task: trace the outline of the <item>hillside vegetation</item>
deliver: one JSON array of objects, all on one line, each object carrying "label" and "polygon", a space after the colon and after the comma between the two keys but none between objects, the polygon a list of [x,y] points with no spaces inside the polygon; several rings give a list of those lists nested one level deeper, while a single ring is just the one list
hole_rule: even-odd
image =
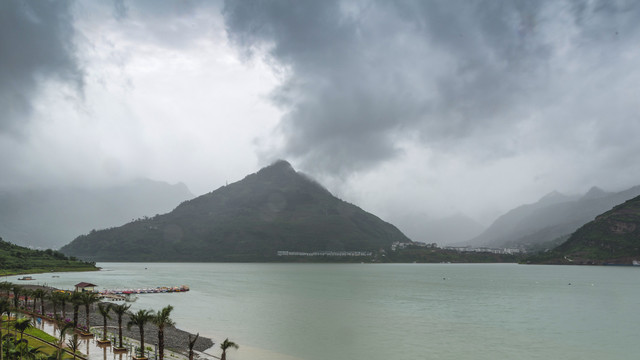
[{"label": "hillside vegetation", "polygon": [[94,263],[90,263],[78,260],[73,257],[67,257],[62,253],[51,249],[43,250],[33,250],[4,241],[0,237],[0,274],[4,275],[45,272],[53,271],[57,272],[66,271],[87,271],[98,270]]},{"label": "hillside vegetation", "polygon": [[534,204],[523,205],[508,212],[497,219],[485,232],[465,244],[475,246],[523,248],[533,250],[560,237],[568,236],[600,214],[625,201],[640,195],[640,185],[620,192],[610,193],[595,187],[582,196],[569,196],[554,192],[547,195]]},{"label": "hillside vegetation", "polygon": [[631,265],[634,260],[640,260],[640,195],[621,204],[598,216],[592,221],[583,226],[570,236],[568,240],[553,250],[526,260],[531,263],[569,264],[610,264]]}]

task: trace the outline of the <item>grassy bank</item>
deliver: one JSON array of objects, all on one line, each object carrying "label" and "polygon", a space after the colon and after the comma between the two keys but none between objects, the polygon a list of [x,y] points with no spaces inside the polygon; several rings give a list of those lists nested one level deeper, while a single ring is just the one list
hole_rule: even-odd
[{"label": "grassy bank", "polygon": [[0,276],[51,272],[84,271],[99,270],[94,263],[82,261],[73,257],[69,257],[55,250],[50,249],[44,250],[37,250],[31,249],[10,243],[0,238]]}]

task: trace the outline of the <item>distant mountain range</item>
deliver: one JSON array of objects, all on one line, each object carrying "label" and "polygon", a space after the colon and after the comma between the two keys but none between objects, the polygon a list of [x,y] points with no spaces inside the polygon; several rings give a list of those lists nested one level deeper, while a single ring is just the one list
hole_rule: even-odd
[{"label": "distant mountain range", "polygon": [[611,193],[595,187],[582,196],[569,196],[554,192],[547,195],[534,204],[523,205],[508,212],[497,219],[480,235],[464,243],[464,244],[478,247],[483,246],[496,248],[511,247],[535,248],[564,236],[570,235],[580,227],[593,219],[600,214],[625,201],[640,195],[640,185],[624,191]]},{"label": "distant mountain range", "polygon": [[395,241],[412,242],[394,226],[359,208],[337,198],[315,181],[296,171],[285,161],[279,161],[243,179],[181,204],[169,213],[131,222],[119,227],[96,231],[80,236],[60,250],[65,254],[92,261],[267,261],[277,259],[277,251],[372,251],[389,247]]},{"label": "distant mountain range", "polygon": [[556,248],[552,250],[528,259],[530,263],[562,264],[576,264],[580,265],[587,264],[610,264],[631,265],[634,260],[640,260],[640,195],[621,204],[598,216],[592,221],[581,227],[570,236],[568,240]]},{"label": "distant mountain range", "polygon": [[173,185],[164,182],[141,179],[123,185],[99,188],[66,187],[62,188],[18,190],[10,189],[0,189],[0,236],[12,243],[39,248],[51,248],[56,249],[67,243],[78,235],[96,229],[114,226],[139,218],[169,211],[182,201],[194,198],[184,183]]}]

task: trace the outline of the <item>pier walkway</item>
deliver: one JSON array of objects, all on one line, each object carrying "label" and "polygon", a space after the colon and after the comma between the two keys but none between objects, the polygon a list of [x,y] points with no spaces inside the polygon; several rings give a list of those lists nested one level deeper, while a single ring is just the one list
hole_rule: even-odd
[{"label": "pier walkway", "polygon": [[101,295],[118,295],[141,294],[161,293],[184,292],[189,291],[189,287],[186,285],[180,285],[182,286],[168,287],[145,288],[133,289],[122,289],[104,290],[97,292]]}]

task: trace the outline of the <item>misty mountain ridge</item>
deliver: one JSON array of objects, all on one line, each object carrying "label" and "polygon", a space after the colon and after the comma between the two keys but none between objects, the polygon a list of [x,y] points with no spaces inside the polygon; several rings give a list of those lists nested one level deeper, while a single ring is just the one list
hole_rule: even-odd
[{"label": "misty mountain ridge", "polygon": [[597,187],[593,187],[583,195],[569,196],[554,191],[542,197],[538,202],[520,206],[499,217],[480,235],[466,242],[467,245],[476,246],[499,247],[517,247],[532,248],[536,246],[570,234],[605,211],[634,197],[640,195],[640,186],[636,186],[620,192],[607,192]]},{"label": "misty mountain ridge", "polygon": [[635,261],[640,260],[640,195],[630,200],[626,201],[599,215],[593,220],[582,226],[571,235],[564,243],[550,251],[532,257],[526,261],[532,263],[561,264],[591,265],[610,264],[630,265]]},{"label": "misty mountain ridge", "polygon": [[595,186],[591,188],[579,199],[583,200],[596,199],[605,197],[611,194],[607,192],[598,187]]},{"label": "misty mountain ridge", "polygon": [[280,160],[237,182],[221,187],[216,190],[182,203],[169,213],[131,222],[119,227],[96,231],[80,236],[61,249],[62,253],[93,261],[264,261],[283,260],[276,255],[278,251],[312,252],[319,251],[376,251],[381,248],[388,248],[394,242],[412,242],[394,226],[365,211],[354,205],[337,198],[317,182],[294,170],[288,162]]},{"label": "misty mountain ridge", "polygon": [[[544,205],[549,205],[554,204],[571,201],[579,199],[582,196],[578,195],[566,195],[555,190],[540,198],[535,204]],[[522,206],[527,206],[526,204]]]},{"label": "misty mountain ridge", "polygon": [[137,218],[166,212],[174,208],[177,203],[194,197],[184,183],[171,185],[165,182],[143,179],[137,179],[124,184],[96,188],[82,187],[68,187],[17,189],[0,189],[0,236],[16,244],[38,248],[58,248],[79,234],[95,229],[119,225]]}]

